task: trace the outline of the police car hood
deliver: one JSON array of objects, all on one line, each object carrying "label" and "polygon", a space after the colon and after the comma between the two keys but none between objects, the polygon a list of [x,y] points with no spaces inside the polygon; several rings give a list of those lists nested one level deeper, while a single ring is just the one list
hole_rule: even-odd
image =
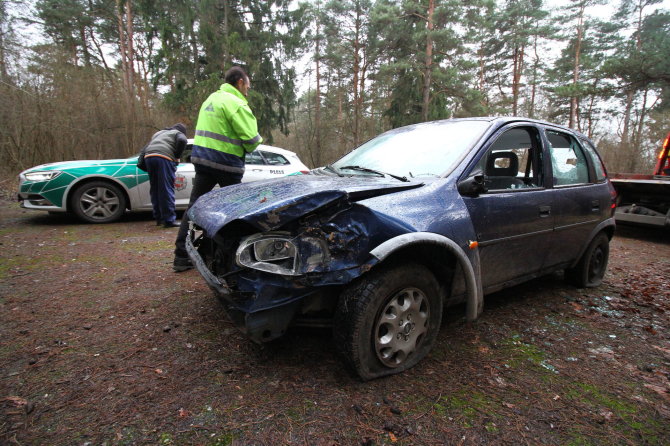
[{"label": "police car hood", "polygon": [[190,218],[210,236],[214,236],[222,227],[234,221],[243,221],[262,231],[269,231],[280,227],[294,220],[339,200],[356,201],[415,188],[422,186],[422,182],[402,182],[392,179],[382,179],[366,177],[340,177],[304,175],[234,185],[215,190],[200,197],[188,212]]},{"label": "police car hood", "polygon": [[44,164],[32,167],[22,172],[23,174],[33,172],[41,171],[64,170],[70,169],[93,168],[103,166],[112,166],[116,165],[121,166],[131,163],[133,164],[137,162],[137,157],[133,157],[128,159],[89,160],[84,160],[64,161]]}]

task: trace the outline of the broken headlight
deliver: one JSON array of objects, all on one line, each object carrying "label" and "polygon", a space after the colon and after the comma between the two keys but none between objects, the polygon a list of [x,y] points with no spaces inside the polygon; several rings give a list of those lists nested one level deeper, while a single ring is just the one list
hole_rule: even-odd
[{"label": "broken headlight", "polygon": [[267,233],[254,235],[243,239],[237,251],[236,258],[239,265],[278,274],[291,275],[297,275],[297,266],[298,260],[296,244],[285,233]]},{"label": "broken headlight", "polygon": [[303,235],[294,237],[285,232],[270,232],[262,234],[257,234],[242,239],[236,254],[237,265],[277,274],[295,276],[320,269],[329,260],[329,252],[326,242],[318,238]]}]

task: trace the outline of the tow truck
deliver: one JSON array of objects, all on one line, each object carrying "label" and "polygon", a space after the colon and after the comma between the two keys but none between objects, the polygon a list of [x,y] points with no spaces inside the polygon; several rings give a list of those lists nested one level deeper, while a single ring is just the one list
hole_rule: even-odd
[{"label": "tow truck", "polygon": [[629,223],[639,225],[662,227],[670,229],[670,158],[669,154],[670,134],[669,132],[662,145],[653,174],[637,174],[615,173],[609,177],[617,193],[617,206],[615,217],[616,223]]}]

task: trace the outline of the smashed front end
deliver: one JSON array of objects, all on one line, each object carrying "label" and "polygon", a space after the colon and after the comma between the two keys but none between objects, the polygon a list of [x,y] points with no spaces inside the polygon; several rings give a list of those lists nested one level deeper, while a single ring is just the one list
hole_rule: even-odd
[{"label": "smashed front end", "polygon": [[345,186],[336,180],[292,180],[229,187],[203,196],[190,210],[191,226],[187,240],[187,250],[196,267],[223,303],[232,320],[255,342],[265,342],[281,336],[292,322],[309,325],[326,324],[335,307],[341,287],[368,271],[378,261],[369,252],[388,238],[414,230],[391,217],[355,202],[358,200],[413,187],[418,184],[401,186],[376,184],[372,189],[368,180],[365,187],[345,187],[332,190],[324,186]]}]

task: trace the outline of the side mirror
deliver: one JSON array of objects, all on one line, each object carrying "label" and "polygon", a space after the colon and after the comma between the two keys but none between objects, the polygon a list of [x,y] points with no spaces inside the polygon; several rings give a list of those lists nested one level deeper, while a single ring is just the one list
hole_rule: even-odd
[{"label": "side mirror", "polygon": [[461,195],[471,197],[476,197],[483,193],[489,191],[485,185],[485,179],[484,175],[479,174],[468,178],[458,183],[457,189]]}]

